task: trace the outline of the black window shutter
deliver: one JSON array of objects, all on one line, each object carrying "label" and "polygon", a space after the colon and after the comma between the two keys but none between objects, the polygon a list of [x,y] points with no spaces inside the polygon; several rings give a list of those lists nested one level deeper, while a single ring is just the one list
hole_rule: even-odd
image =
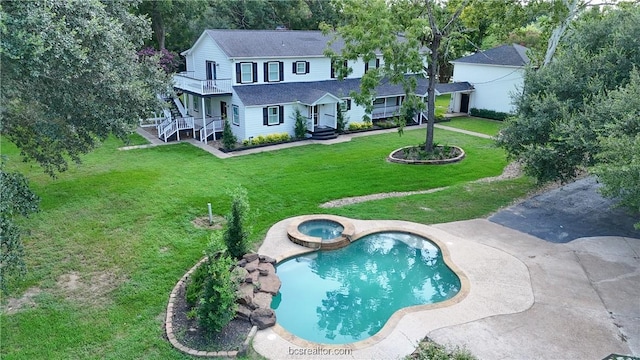
[{"label": "black window shutter", "polygon": [[252,64],[253,70],[253,82],[257,82],[258,81],[257,68],[257,63],[253,62]]},{"label": "black window shutter", "polygon": [[379,68],[380,64],[380,60],[378,59],[376,59],[376,68]]},{"label": "black window shutter", "polygon": [[284,106],[279,106],[279,124],[283,124],[284,122]]},{"label": "black window shutter", "polygon": [[332,62],[331,67],[331,73],[330,77],[333,78],[335,78],[335,63]]},{"label": "black window shutter", "polygon": [[367,62],[365,62],[365,69],[364,71],[366,74],[369,68],[369,63]]},{"label": "black window shutter", "polygon": [[284,79],[284,64],[283,62],[279,62],[279,81],[283,81]]},{"label": "black window shutter", "polygon": [[293,61],[295,62],[292,62],[292,73],[295,74],[296,74],[297,68],[297,62]]},{"label": "black window shutter", "polygon": [[268,125],[268,107],[264,107],[263,110],[263,125]]},{"label": "black window shutter", "polygon": [[240,63],[236,63],[236,81],[237,83],[241,83],[241,65]]},{"label": "black window shutter", "polygon": [[343,62],[343,68],[346,70],[348,67],[348,62],[349,61],[345,60]]},{"label": "black window shutter", "polygon": [[305,70],[305,74],[310,72],[310,63],[307,61],[305,61],[306,65]]},{"label": "black window shutter", "polygon": [[347,110],[351,110],[351,99],[347,99]]},{"label": "black window shutter", "polygon": [[264,62],[264,67],[263,65],[264,71],[264,82],[268,82],[269,81],[268,66],[268,62]]}]

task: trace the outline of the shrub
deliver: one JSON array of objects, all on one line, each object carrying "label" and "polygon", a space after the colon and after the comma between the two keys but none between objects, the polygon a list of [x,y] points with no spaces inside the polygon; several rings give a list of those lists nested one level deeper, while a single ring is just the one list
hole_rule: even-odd
[{"label": "shrub", "polygon": [[223,251],[216,251],[218,252],[208,254],[209,257],[205,265],[206,273],[202,293],[197,310],[197,316],[199,324],[207,331],[212,332],[218,332],[224,328],[234,317],[237,309],[236,298],[236,293],[238,288],[238,284],[233,275],[231,270],[234,264],[234,260]]},{"label": "shrub", "polygon": [[345,129],[347,122],[348,122],[344,115],[344,110],[343,112],[342,104],[337,105],[337,118],[336,131],[339,133],[343,133]]},{"label": "shrub", "polygon": [[375,125],[379,127],[384,129],[391,128],[398,126],[397,121],[389,120],[383,120],[385,121],[380,121],[375,123]]},{"label": "shrub", "polygon": [[204,284],[207,277],[208,271],[206,264],[201,264],[193,273],[189,278],[186,284],[186,288],[185,295],[186,301],[189,306],[194,307],[198,305],[198,301],[202,298]]},{"label": "shrub", "polygon": [[295,121],[294,133],[296,139],[304,139],[306,134],[307,129],[306,126],[307,119],[301,114],[300,110],[296,107],[295,112],[294,110],[293,118]]},{"label": "shrub", "polygon": [[232,133],[230,122],[225,120],[224,122],[224,126],[223,130],[222,139],[223,148],[226,150],[230,150],[236,147],[237,140],[236,136]]},{"label": "shrub", "polygon": [[447,349],[446,347],[439,345],[432,341],[428,340],[421,343],[416,351],[405,359],[412,360],[474,360],[476,359],[467,349],[461,349],[457,347],[453,349]]},{"label": "shrub", "polygon": [[240,258],[247,252],[248,248],[249,231],[248,222],[249,204],[247,198],[247,194],[246,189],[239,187],[233,191],[231,209],[230,213],[226,215],[227,224],[223,232],[223,240],[230,255],[235,258]]},{"label": "shrub", "polygon": [[244,140],[243,143],[244,146],[250,146],[255,145],[253,146],[261,145],[284,142],[290,141],[292,139],[288,133],[273,133],[275,134],[263,135],[259,135],[254,137],[250,140]]},{"label": "shrub", "polygon": [[350,122],[349,125],[348,129],[351,131],[355,131],[362,130],[371,129],[373,126],[374,125],[370,122],[366,121],[364,122]]},{"label": "shrub", "polygon": [[490,110],[486,109],[481,109],[474,108],[470,109],[470,115],[477,117],[492,119],[502,121],[506,119],[508,117],[512,115],[508,113],[507,113]]}]

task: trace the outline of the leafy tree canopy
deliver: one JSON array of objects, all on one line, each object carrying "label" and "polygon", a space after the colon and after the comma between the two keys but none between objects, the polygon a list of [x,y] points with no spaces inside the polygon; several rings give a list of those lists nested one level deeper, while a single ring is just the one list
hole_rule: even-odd
[{"label": "leafy tree canopy", "polygon": [[123,138],[138,125],[139,119],[145,117],[159,104],[155,94],[167,92],[168,78],[154,61],[139,61],[136,53],[149,34],[147,21],[128,12],[129,2],[88,0],[84,1],[53,0],[49,1],[31,1],[3,2],[0,15],[4,23],[0,45],[2,68],[0,83],[1,116],[0,134],[17,145],[26,159],[37,161],[50,176],[66,169],[68,158],[78,162],[81,154],[87,153],[110,134],[115,134]]},{"label": "leafy tree canopy", "polygon": [[584,168],[592,167],[605,184],[605,194],[623,197],[623,203],[630,205],[638,212],[639,194],[631,188],[640,189],[640,169],[637,164],[637,144],[640,127],[638,123],[638,101],[637,68],[640,64],[640,5],[626,5],[618,8],[594,9],[587,12],[570,27],[553,60],[544,68],[527,70],[522,95],[516,99],[517,114],[502,132],[498,142],[512,157],[524,163],[526,172],[542,182],[557,180],[570,181]]}]

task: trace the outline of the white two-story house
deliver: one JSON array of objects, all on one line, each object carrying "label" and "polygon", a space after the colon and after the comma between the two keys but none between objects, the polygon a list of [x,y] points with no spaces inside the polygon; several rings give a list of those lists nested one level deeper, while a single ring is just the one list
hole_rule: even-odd
[{"label": "white two-story house", "polygon": [[[351,61],[345,64],[353,70],[346,79],[336,80],[331,60],[324,52],[331,37],[319,31],[264,30],[205,30],[191,48],[182,53],[186,61],[186,72],[174,75],[175,89],[181,95],[180,100],[174,99],[174,114],[158,127],[158,135],[166,140],[172,136],[180,137],[180,129],[191,129],[194,137],[201,140],[219,138],[224,122],[229,120],[234,134],[239,140],[249,140],[256,136],[277,133],[288,133],[293,137],[295,124],[294,111],[298,108],[306,119],[308,133],[318,137],[327,136],[326,129],[333,130],[337,125],[337,107],[341,106],[347,119],[360,122],[365,114],[364,108],[352,102],[349,96],[351,91],[359,91],[360,79],[365,72],[372,68],[381,66],[382,58],[380,54],[369,62]],[[402,86],[385,83],[377,87],[373,113],[367,115],[375,121],[396,116],[404,98]],[[426,97],[427,79],[420,78],[416,92],[419,96]],[[331,45],[335,53],[340,53],[343,44],[338,40]]]},{"label": "white two-story house", "polygon": [[504,45],[476,53],[451,61],[454,67],[452,80],[458,82],[467,82],[471,85],[470,89],[452,95],[450,107],[451,112],[469,113],[472,108],[489,110],[507,113],[511,113],[515,110],[511,96],[516,95],[522,91],[525,69],[529,62],[526,47],[516,44]]}]

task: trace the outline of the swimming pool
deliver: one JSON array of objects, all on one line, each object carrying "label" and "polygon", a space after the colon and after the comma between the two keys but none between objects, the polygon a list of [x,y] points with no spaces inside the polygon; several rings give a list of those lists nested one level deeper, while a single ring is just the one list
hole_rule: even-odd
[{"label": "swimming pool", "polygon": [[331,251],[318,251],[294,257],[277,265],[277,272],[282,284],[279,293],[273,298],[272,307],[276,313],[278,324],[299,338],[314,342],[328,344],[343,344],[363,340],[372,336],[381,330],[393,313],[403,308],[418,305],[431,304],[447,300],[455,296],[460,290],[461,285],[459,277],[444,263],[441,250],[432,242],[418,235],[397,231],[372,233],[340,249]]}]

